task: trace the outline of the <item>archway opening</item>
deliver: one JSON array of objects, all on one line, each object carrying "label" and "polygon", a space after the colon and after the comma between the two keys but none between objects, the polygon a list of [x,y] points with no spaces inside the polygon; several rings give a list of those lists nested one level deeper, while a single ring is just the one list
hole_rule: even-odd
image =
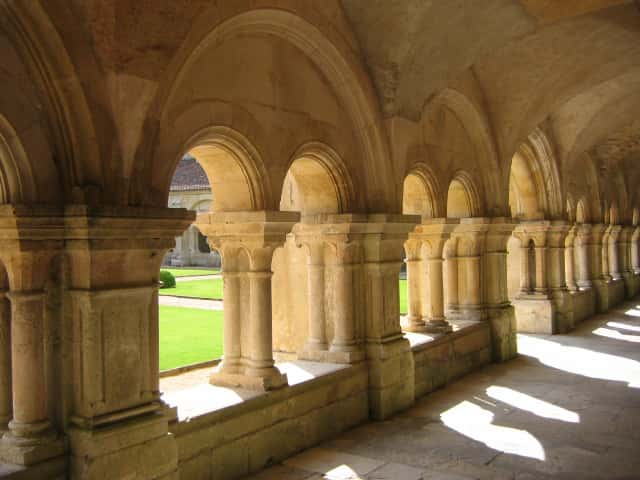
[{"label": "archway opening", "polygon": [[[425,316],[427,307],[427,298],[426,285],[428,284],[426,262],[419,247],[406,243],[403,255],[403,261],[400,273],[399,284],[399,308],[403,324],[407,324]],[[422,169],[416,168],[405,177],[403,184],[403,204],[402,213],[406,215],[418,215],[423,219],[429,219],[437,216],[436,197],[436,185]]]},{"label": "archway opening", "polygon": [[474,212],[472,193],[462,180],[457,178],[452,180],[449,186],[447,198],[447,218],[465,218],[472,217]]},{"label": "archway opening", "polygon": [[[538,220],[544,217],[538,191],[532,170],[526,157],[518,151],[512,158],[509,179],[509,204],[511,215],[516,221],[525,221]],[[526,274],[522,267],[524,260],[521,255],[528,255],[529,249],[525,249],[514,232],[507,244],[507,288],[509,299],[514,300],[519,294],[523,293],[521,286],[528,283],[530,279],[522,279],[521,276]],[[528,268],[529,274],[532,268]]]},{"label": "archway opening", "polygon": [[338,188],[339,183],[327,166],[315,158],[309,156],[297,158],[291,165],[284,180],[280,203],[280,211],[296,211],[304,215],[314,215],[322,213],[339,213],[342,209],[340,194]]},{"label": "archway opening", "polygon": [[[175,248],[168,252],[161,266],[159,296],[159,362],[162,380],[161,389],[174,390],[170,378],[163,379],[177,370],[183,371],[203,367],[210,368],[219,363],[224,352],[224,309],[224,281],[222,277],[223,264],[220,253],[209,244],[207,237],[200,231],[194,222],[176,241]],[[249,152],[251,148],[242,145],[233,137],[226,137],[213,129],[196,137],[186,148],[187,152],[177,163],[169,190],[168,206],[174,208],[185,208],[200,214],[220,212],[238,212],[253,210],[262,205],[262,191],[256,187],[257,170]],[[231,261],[234,265],[241,261],[242,254],[238,253]]]}]

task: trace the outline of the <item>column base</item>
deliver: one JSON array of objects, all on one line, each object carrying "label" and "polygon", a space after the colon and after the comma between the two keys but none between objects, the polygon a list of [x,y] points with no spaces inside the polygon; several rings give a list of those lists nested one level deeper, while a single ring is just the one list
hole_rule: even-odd
[{"label": "column base", "polygon": [[554,318],[554,306],[552,301],[545,296],[537,298],[534,294],[526,297],[522,296],[516,298],[513,302],[515,309],[517,328],[517,332],[543,334],[552,334],[556,333]]},{"label": "column base", "polygon": [[375,420],[382,420],[411,406],[415,400],[415,372],[414,359],[408,339],[402,338],[395,338],[387,342],[383,341],[368,342],[366,347],[369,370],[369,402],[371,418]]},{"label": "column base", "polygon": [[9,432],[4,434],[0,442],[0,461],[19,465],[28,466],[61,456],[65,453],[65,444],[62,438],[56,437],[54,433],[38,437],[18,437]]},{"label": "column base", "polygon": [[518,353],[517,350],[517,328],[515,310],[513,306],[509,304],[491,306],[487,308],[487,320],[490,324],[491,328],[492,352],[493,361],[502,362],[516,357]]},{"label": "column base", "polygon": [[444,319],[427,319],[424,325],[423,332],[428,333],[440,334],[444,334],[452,332],[453,328],[451,324]]},{"label": "column base", "polygon": [[221,372],[213,372],[210,376],[210,382],[212,385],[235,388],[241,388],[258,391],[266,391],[281,388],[288,384],[287,375],[281,373],[273,367],[278,372],[268,376],[254,376],[243,373],[237,373],[237,374]]},{"label": "column base", "polygon": [[407,316],[406,319],[407,323],[402,326],[403,330],[409,332],[416,332],[414,333],[424,332],[425,323],[421,317],[412,316]]},{"label": "column base", "polygon": [[157,413],[98,428],[85,429],[78,427],[71,428],[68,433],[71,447],[71,478],[86,479],[162,478],[176,478],[178,468],[178,454],[175,438],[169,434],[166,415]]}]

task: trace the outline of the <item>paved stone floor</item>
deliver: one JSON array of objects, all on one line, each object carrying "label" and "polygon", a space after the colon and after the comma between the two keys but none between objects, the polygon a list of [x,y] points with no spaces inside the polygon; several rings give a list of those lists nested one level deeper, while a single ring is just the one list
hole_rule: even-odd
[{"label": "paved stone floor", "polygon": [[512,479],[527,480],[555,478],[577,480],[603,479],[628,480],[640,478],[640,300],[620,306],[608,314],[595,317],[583,323],[568,336],[519,335],[519,358],[503,364],[490,366],[418,401],[413,408],[387,421],[364,425],[248,478],[259,480],[375,479],[412,480]]}]

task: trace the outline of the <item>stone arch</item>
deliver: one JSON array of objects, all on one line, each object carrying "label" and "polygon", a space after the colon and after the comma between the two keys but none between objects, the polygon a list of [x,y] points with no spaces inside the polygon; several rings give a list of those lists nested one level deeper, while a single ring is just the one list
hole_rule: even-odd
[{"label": "stone arch", "polygon": [[439,184],[436,177],[428,166],[420,162],[415,165],[405,177],[403,184],[403,204],[402,213],[407,214],[420,215],[427,218],[434,218],[444,216],[440,202],[441,194]]},{"label": "stone arch", "polygon": [[221,44],[227,38],[251,35],[264,35],[277,38],[289,43],[306,55],[324,77],[326,82],[340,101],[352,124],[356,142],[362,155],[362,173],[367,186],[367,200],[369,208],[383,210],[396,203],[398,194],[396,184],[388,180],[395,178],[392,162],[388,162],[389,154],[388,142],[380,127],[381,121],[376,95],[368,76],[360,64],[360,59],[348,52],[343,52],[317,27],[298,15],[288,11],[264,8],[247,11],[228,18],[218,24],[188,49],[184,47],[181,64],[173,66],[178,70],[159,93],[156,102],[156,107],[162,117],[163,111],[176,93],[177,86],[188,72],[191,64],[196,61],[198,54],[211,45]]},{"label": "stone arch", "polygon": [[582,198],[577,202],[575,219],[577,223],[587,223],[590,219],[590,217],[588,209],[588,205],[587,201],[583,198]]},{"label": "stone arch", "polygon": [[59,163],[59,173],[68,196],[75,202],[81,203],[95,200],[96,191],[96,187],[104,182],[105,174],[104,168],[100,164],[100,154],[92,117],[80,81],[62,40],[47,14],[38,2],[10,2],[0,5],[0,10],[5,18],[11,19],[4,24],[22,60],[29,70],[31,78],[37,88],[44,112],[48,132]]},{"label": "stone arch", "polygon": [[24,148],[16,132],[3,115],[0,115],[0,203],[11,203],[32,202],[37,201],[38,195],[36,189],[33,172],[28,158]]},{"label": "stone arch", "polygon": [[212,211],[231,211],[260,210],[265,208],[270,197],[268,185],[264,180],[265,176],[263,163],[258,152],[246,138],[238,132],[225,127],[211,127],[200,131],[187,141],[184,151],[189,153],[196,158],[203,168],[208,178],[212,193]]},{"label": "stone arch", "polygon": [[450,182],[447,195],[447,208],[446,215],[450,218],[462,218],[478,216],[482,213],[481,201],[476,188],[470,176],[464,172],[458,172]]},{"label": "stone arch", "polygon": [[499,170],[499,161],[493,132],[489,121],[486,117],[465,95],[458,91],[447,87],[428,103],[428,108],[436,108],[445,107],[451,110],[462,123],[473,144],[476,148],[478,164],[478,170],[483,173],[481,181],[482,191],[487,202],[492,202],[490,214],[496,213],[499,209],[504,197],[498,176],[490,174]]},{"label": "stone arch", "polygon": [[612,225],[616,225],[620,223],[620,219],[619,210],[616,203],[613,203],[609,208],[609,223]]},{"label": "stone arch", "polygon": [[567,195],[566,206],[566,210],[567,220],[570,222],[576,222],[576,207],[575,203],[570,195]]},{"label": "stone arch", "polygon": [[280,204],[280,209],[284,211],[299,211],[304,215],[308,214],[329,213],[342,213],[352,211],[354,204],[354,188],[347,169],[337,153],[328,146],[318,142],[311,142],[300,147],[293,156],[283,183]]},{"label": "stone arch", "polygon": [[559,219],[564,216],[564,204],[557,163],[552,146],[544,133],[540,128],[536,128],[520,146],[512,158],[509,173],[509,204],[512,210],[512,216],[519,216],[530,219],[543,218]]}]

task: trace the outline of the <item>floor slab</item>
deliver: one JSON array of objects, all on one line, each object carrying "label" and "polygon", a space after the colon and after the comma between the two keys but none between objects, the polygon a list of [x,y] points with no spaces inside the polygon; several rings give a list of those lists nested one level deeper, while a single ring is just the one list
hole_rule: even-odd
[{"label": "floor slab", "polygon": [[349,431],[330,441],[249,478],[261,479],[286,478],[301,480],[344,478],[355,479],[433,480],[504,479],[519,480],[550,479],[639,479],[640,462],[640,301],[623,304],[606,314],[597,316],[579,325],[577,329],[567,335],[518,335],[520,357],[509,362],[489,366],[417,401],[411,409],[384,422],[369,423]]}]

